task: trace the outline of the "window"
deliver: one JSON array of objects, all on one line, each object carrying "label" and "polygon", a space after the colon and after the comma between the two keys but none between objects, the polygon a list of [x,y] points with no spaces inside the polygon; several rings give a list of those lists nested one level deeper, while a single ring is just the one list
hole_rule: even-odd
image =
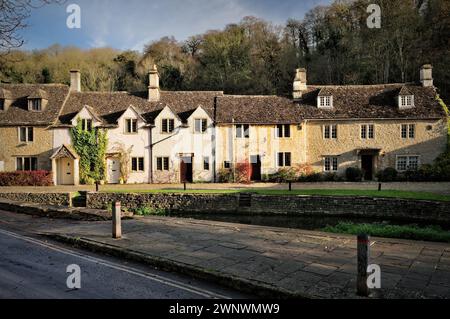
[{"label": "window", "polygon": [[22,143],[26,143],[33,142],[34,138],[34,132],[33,127],[19,127],[19,141]]},{"label": "window", "polygon": [[17,157],[16,160],[16,170],[19,171],[34,171],[38,170],[37,159],[37,157]]},{"label": "window", "polygon": [[291,153],[289,152],[280,152],[282,153],[278,153],[278,167],[290,167],[291,165]]},{"label": "window", "polygon": [[402,124],[401,129],[401,137],[404,139],[408,138],[413,139],[415,138],[415,124]]},{"label": "window", "polygon": [[195,119],[195,125],[194,130],[195,128],[195,133],[202,133],[206,132],[207,128],[207,120],[205,119]]},{"label": "window", "polygon": [[209,157],[203,157],[203,168],[205,171],[209,171],[210,170],[210,166]]},{"label": "window", "polygon": [[419,166],[419,156],[398,156],[396,165],[398,171],[415,170],[417,170]]},{"label": "window", "polygon": [[174,130],[175,123],[174,119],[163,119],[162,122],[162,133],[172,133]]},{"label": "window", "polygon": [[160,171],[168,171],[169,169],[169,157],[157,157],[157,170]]},{"label": "window", "polygon": [[224,161],[224,169],[231,169],[231,162],[229,161]]},{"label": "window", "polygon": [[125,120],[126,124],[125,127],[126,133],[130,134],[134,134],[137,133],[137,119],[127,119]]},{"label": "window", "polygon": [[288,124],[286,125],[277,125],[276,132],[276,137],[279,138],[288,138],[291,136],[290,131],[290,125]]},{"label": "window", "polygon": [[5,109],[5,100],[4,99],[0,99],[0,111],[4,111]]},{"label": "window", "polygon": [[41,111],[42,109],[42,100],[40,99],[30,99],[29,102],[29,110],[36,111]]},{"label": "window", "polygon": [[90,119],[83,119],[81,120],[82,124],[82,130],[85,131],[92,131],[92,120]]},{"label": "window", "polygon": [[324,128],[324,138],[327,139],[336,139],[337,137],[337,125],[325,125]]},{"label": "window", "polygon": [[373,139],[374,137],[374,125],[370,124],[371,125],[361,125],[361,138],[364,139]]},{"label": "window", "polygon": [[131,162],[131,170],[134,172],[143,172],[144,170],[144,158],[142,157],[132,157]]},{"label": "window", "polygon": [[324,169],[326,172],[337,171],[338,169],[338,161],[337,157],[325,157],[324,162]]},{"label": "window", "polygon": [[332,102],[332,96],[319,96],[318,99],[318,107],[321,108],[329,108],[333,107]]},{"label": "window", "polygon": [[250,133],[249,128],[251,127],[247,124],[238,124],[240,125],[236,125],[236,137],[239,138],[248,138],[250,137]]},{"label": "window", "polygon": [[403,95],[399,97],[400,99],[400,108],[406,108],[413,107],[414,105],[414,96],[412,95]]}]

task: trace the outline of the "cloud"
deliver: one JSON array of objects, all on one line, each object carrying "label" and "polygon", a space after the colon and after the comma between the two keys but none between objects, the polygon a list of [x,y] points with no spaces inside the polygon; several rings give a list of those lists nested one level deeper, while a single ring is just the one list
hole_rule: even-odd
[{"label": "cloud", "polygon": [[[251,15],[263,18],[276,23],[283,23],[290,17],[302,18],[305,12],[318,4],[329,1],[323,0],[317,1],[277,0],[143,0],[75,0],[67,2],[64,6],[47,6],[33,12],[33,26],[24,34],[30,41],[29,46],[39,46],[44,47],[56,42],[66,45],[77,45],[83,47],[96,47],[109,46],[120,49],[127,49],[142,50],[145,44],[165,36],[174,36],[179,40],[185,40],[188,36],[201,33],[213,29],[219,29],[230,23],[239,22],[243,17]],[[64,8],[71,3],[76,3],[81,7],[82,29],[77,31],[70,30],[65,27],[65,20],[67,16]]]}]

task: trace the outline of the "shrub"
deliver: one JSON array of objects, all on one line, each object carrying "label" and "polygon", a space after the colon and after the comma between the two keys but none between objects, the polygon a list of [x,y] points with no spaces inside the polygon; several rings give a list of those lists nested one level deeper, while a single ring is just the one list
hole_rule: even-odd
[{"label": "shrub", "polygon": [[397,170],[395,168],[389,167],[385,169],[378,172],[376,176],[377,176],[378,180],[382,182],[392,182],[397,180],[398,174]]},{"label": "shrub", "polygon": [[268,181],[278,183],[293,182],[297,180],[298,179],[297,172],[294,168],[280,168],[276,173],[268,175]]},{"label": "shrub", "polygon": [[348,168],[347,168],[345,173],[346,179],[347,181],[354,182],[358,182],[362,180],[362,171],[360,168],[354,167],[350,167]]},{"label": "shrub", "polygon": [[340,176],[336,173],[324,173],[321,179],[322,181],[333,182],[340,182],[344,180],[344,178]]},{"label": "shrub", "polygon": [[323,181],[324,177],[323,174],[319,173],[312,173],[310,174],[302,174],[298,179],[299,182],[319,182]]},{"label": "shrub", "polygon": [[52,173],[48,171],[41,170],[39,171],[24,171],[8,172],[4,172],[0,173],[0,186],[49,186],[53,185]]},{"label": "shrub", "polygon": [[233,181],[233,173],[231,169],[220,169],[217,176],[219,183],[232,183]]}]

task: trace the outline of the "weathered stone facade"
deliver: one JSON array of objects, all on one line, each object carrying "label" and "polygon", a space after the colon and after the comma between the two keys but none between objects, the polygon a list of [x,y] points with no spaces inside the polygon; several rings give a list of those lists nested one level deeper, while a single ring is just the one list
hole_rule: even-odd
[{"label": "weathered stone facade", "polygon": [[51,162],[50,157],[53,151],[53,132],[46,127],[42,126],[33,126],[33,142],[20,142],[19,137],[19,126],[5,126],[0,128],[0,140],[1,142],[0,161],[4,161],[4,171],[16,171],[16,157],[37,157],[38,169],[51,171]]},{"label": "weathered stone facade", "polygon": [[[396,168],[396,157],[406,155],[419,156],[419,164],[430,164],[441,154],[445,151],[447,143],[447,120],[340,120],[310,121],[304,126],[307,144],[303,151],[305,152],[306,162],[312,166],[314,170],[320,172],[324,172],[324,156],[336,156],[338,160],[338,174],[343,174],[348,167],[356,167],[361,168],[361,157],[357,151],[368,149],[380,150],[378,154],[374,155],[374,172],[389,167]],[[415,138],[401,138],[401,124],[415,124]],[[337,139],[324,139],[324,125],[337,125]],[[374,124],[374,138],[361,139],[361,125],[369,125]]]},{"label": "weathered stone facade", "polygon": [[450,202],[444,202],[388,198],[356,197],[311,196],[296,196],[252,195],[250,206],[244,204],[239,194],[145,194],[101,193],[87,193],[87,207],[95,209],[106,208],[111,202],[120,201],[123,207],[132,210],[141,207],[149,207],[182,213],[213,213],[266,214],[307,215],[318,216],[350,216],[372,218],[382,218],[425,222],[450,223]]}]

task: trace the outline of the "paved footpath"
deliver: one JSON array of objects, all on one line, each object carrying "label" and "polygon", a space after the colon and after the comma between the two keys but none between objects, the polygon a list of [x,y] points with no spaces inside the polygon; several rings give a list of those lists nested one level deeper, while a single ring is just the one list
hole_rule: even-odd
[{"label": "paved footpath", "polygon": [[[21,215],[20,226],[31,228],[36,232],[58,234],[116,248],[126,252],[133,252],[161,262],[174,263],[199,272],[211,273],[231,280],[236,279],[262,287],[269,287],[305,297],[332,298],[355,298],[356,258],[356,241],[354,236],[338,235],[299,230],[164,217],[149,217],[123,221],[124,238],[120,240],[111,239],[111,222],[90,222],[58,221]],[[370,262],[380,265],[382,273],[381,278],[382,289],[374,291],[372,298],[450,298],[450,244],[444,244],[404,240],[373,238]],[[12,225],[19,215],[9,213],[2,218]]]}]

